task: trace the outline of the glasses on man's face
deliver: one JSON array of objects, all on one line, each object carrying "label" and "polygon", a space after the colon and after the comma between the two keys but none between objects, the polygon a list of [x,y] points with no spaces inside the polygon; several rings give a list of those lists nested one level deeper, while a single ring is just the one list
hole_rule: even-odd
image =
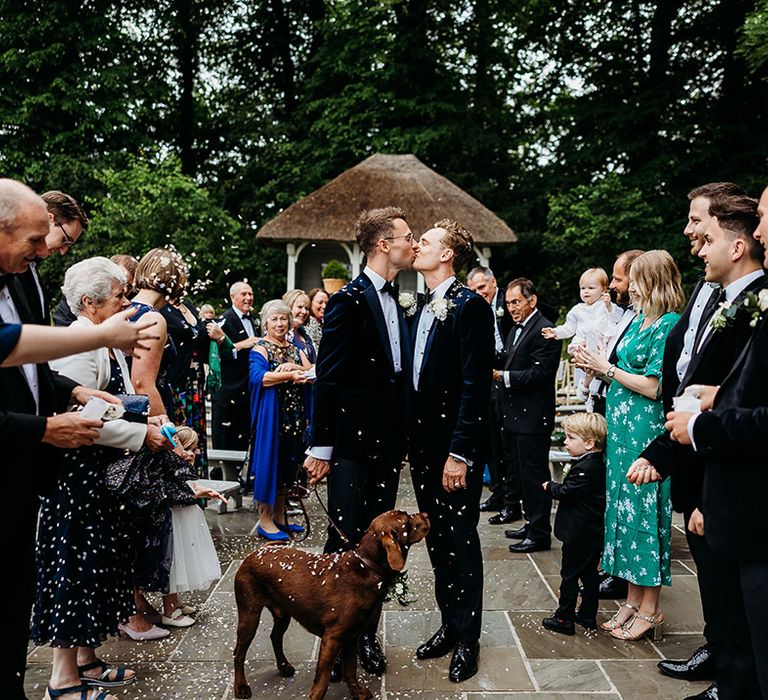
[{"label": "glasses on man's face", "polygon": [[383,240],[389,240],[404,239],[408,242],[411,242],[413,239],[413,234],[414,233],[410,232],[409,233],[401,236],[397,236],[383,237]]},{"label": "glasses on man's face", "polygon": [[61,229],[63,236],[63,245],[67,247],[71,247],[76,244],[77,240],[68,235],[68,234],[62,223],[57,221],[55,224],[57,226]]}]

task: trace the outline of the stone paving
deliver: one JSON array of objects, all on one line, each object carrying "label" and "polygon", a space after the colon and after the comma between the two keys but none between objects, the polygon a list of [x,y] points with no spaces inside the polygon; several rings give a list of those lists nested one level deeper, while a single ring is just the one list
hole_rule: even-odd
[{"label": "stone paving", "polygon": [[[555,609],[559,567],[559,543],[553,539],[553,550],[529,555],[511,554],[501,526],[488,525],[488,514],[481,514],[480,530],[485,562],[485,598],[479,674],[458,686],[447,680],[448,658],[419,662],[414,655],[415,647],[430,636],[439,625],[426,546],[415,545],[408,558],[409,584],[416,602],[404,609],[393,602],[386,604],[380,632],[388,660],[388,671],[382,679],[360,674],[377,699],[472,700],[483,698],[502,700],[667,699],[676,700],[702,691],[708,683],[686,683],[663,677],[654,666],[660,658],[683,658],[703,642],[703,626],[694,566],[684,538],[681,519],[676,519],[673,537],[673,586],[662,591],[661,606],[667,620],[662,641],[620,642],[607,635],[566,637],[543,630],[539,622]],[[233,577],[242,559],[263,542],[253,533],[257,515],[246,507],[240,511],[217,515],[210,507],[206,512],[224,572],[222,579],[207,592],[188,595],[188,600],[202,604],[196,626],[172,631],[164,641],[139,643],[122,639],[109,640],[98,652],[104,659],[127,663],[138,672],[138,682],[112,693],[127,700],[191,698],[209,700],[232,699],[232,658],[236,629]],[[298,670],[293,678],[283,679],[277,673],[268,637],[272,618],[265,612],[256,638],[248,653],[247,672],[256,699],[308,697],[318,650],[318,640],[293,621],[285,637],[286,655]],[[42,698],[50,670],[51,649],[30,648],[26,688],[30,699]],[[314,529],[310,539],[298,546],[320,552],[324,538],[323,521],[317,503],[309,502]],[[417,509],[408,471],[404,470],[398,507],[413,513]],[[348,698],[345,684],[332,684],[326,697],[332,699]],[[603,601],[599,621],[607,617],[617,606],[613,601]]]}]

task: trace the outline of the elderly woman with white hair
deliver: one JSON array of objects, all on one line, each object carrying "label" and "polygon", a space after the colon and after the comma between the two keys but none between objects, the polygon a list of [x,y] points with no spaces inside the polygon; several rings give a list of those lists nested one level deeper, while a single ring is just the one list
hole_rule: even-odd
[{"label": "elderly woman with white hair", "polygon": [[250,353],[250,375],[252,442],[250,474],[254,481],[254,501],[259,502],[259,522],[256,533],[270,541],[285,541],[289,539],[289,531],[301,531],[302,527],[284,522],[284,505],[286,488],[292,483],[302,462],[308,417],[303,386],[307,381],[307,372],[312,366],[304,353],[288,340],[287,336],[292,327],[292,309],[282,299],[267,301],[260,313],[263,336]]},{"label": "elderly woman with white hair", "polygon": [[[38,579],[31,637],[38,644],[50,644],[53,648],[53,664],[47,698],[70,697],[105,700],[114,697],[93,688],[121,686],[135,681],[134,672],[121,666],[113,667],[96,658],[94,651],[107,637],[118,633],[118,626],[135,613],[130,564],[130,539],[119,505],[108,492],[105,485],[106,466],[129,450],[134,453],[146,445],[153,449],[161,449],[165,442],[158,427],[139,414],[125,413],[124,418],[105,422],[96,445],[65,452],[56,494],[43,499],[37,541],[37,563]],[[96,257],[76,263],[66,271],[63,292],[76,319],[71,328],[89,328],[100,324],[128,306],[125,294],[125,272],[105,257]],[[117,395],[133,393],[129,372],[121,351],[101,348],[51,362],[54,370],[84,386]]]}]

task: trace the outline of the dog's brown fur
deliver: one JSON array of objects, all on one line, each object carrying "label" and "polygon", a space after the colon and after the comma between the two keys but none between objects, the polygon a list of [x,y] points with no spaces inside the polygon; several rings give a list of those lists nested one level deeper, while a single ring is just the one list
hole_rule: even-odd
[{"label": "dog's brown fur", "polygon": [[283,636],[292,618],[322,640],[310,699],[319,700],[326,694],[334,661],[341,652],[343,675],[353,697],[362,700],[372,697],[369,690],[359,685],[356,674],[356,638],[379,618],[388,580],[384,580],[355,554],[369,560],[389,574],[403,570],[409,547],[424,538],[429,530],[428,516],[423,513],[409,515],[402,511],[391,510],[374,519],[354,552],[318,555],[282,546],[269,546],[261,548],[247,557],[235,576],[235,593],[238,609],[237,643],[234,654],[235,698],[251,698],[251,690],[245,676],[244,663],[247,651],[256,633],[263,608],[268,608],[275,619],[270,635],[279,673],[286,678],[296,671],[286,658],[283,649]]}]

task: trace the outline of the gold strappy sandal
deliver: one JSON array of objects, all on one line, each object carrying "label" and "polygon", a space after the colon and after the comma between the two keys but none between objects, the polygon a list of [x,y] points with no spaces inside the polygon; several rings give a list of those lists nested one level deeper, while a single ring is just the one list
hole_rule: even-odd
[{"label": "gold strappy sandal", "polygon": [[[600,624],[600,628],[605,631],[612,631],[620,628],[628,622],[633,616],[639,612],[639,608],[635,606],[627,601],[625,601],[619,608],[614,615],[605,622]],[[620,616],[624,607],[628,608],[633,612],[630,616],[622,620]]]}]

